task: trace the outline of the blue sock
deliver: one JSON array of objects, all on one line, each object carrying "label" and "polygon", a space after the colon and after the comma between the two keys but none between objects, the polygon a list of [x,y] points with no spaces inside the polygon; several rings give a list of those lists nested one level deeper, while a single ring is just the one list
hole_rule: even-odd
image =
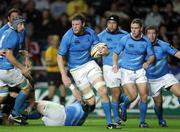
[{"label": "blue sock", "polygon": [[123,101],[125,100],[127,96],[123,93],[120,94],[119,103],[125,102]]},{"label": "blue sock", "polygon": [[21,91],[16,98],[13,110],[12,109],[12,114],[15,116],[21,115],[19,114],[19,110],[20,110],[22,105],[23,105],[26,100],[27,95]]},{"label": "blue sock", "polygon": [[128,96],[125,96],[123,106],[122,104],[122,108],[127,109],[132,101],[130,101]]},{"label": "blue sock", "polygon": [[30,114],[26,115],[27,119],[37,119],[41,118],[41,114],[40,113],[36,111],[32,111]]},{"label": "blue sock", "polygon": [[111,107],[110,102],[102,102],[101,104],[105,114],[106,120],[107,125],[112,123],[111,116]]},{"label": "blue sock", "polygon": [[178,98],[178,101],[180,105],[180,98]]},{"label": "blue sock", "polygon": [[119,106],[118,102],[111,102],[111,107],[113,112],[114,120],[115,122],[119,122],[120,121],[119,112]]},{"label": "blue sock", "polygon": [[145,122],[145,119],[147,111],[147,103],[145,103],[141,101],[140,102],[139,106],[140,112],[140,122],[143,123]]},{"label": "blue sock", "polygon": [[163,111],[162,107],[159,107],[155,105],[154,108],[154,110],[160,122],[161,121],[163,120]]}]

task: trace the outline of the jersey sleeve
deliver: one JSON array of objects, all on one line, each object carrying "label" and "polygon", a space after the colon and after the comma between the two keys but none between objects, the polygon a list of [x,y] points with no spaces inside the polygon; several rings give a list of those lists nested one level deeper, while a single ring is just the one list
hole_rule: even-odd
[{"label": "jersey sleeve", "polygon": [[164,47],[163,47],[167,53],[171,55],[175,55],[178,50],[168,43],[164,44]]},{"label": "jersey sleeve", "polygon": [[60,55],[65,56],[67,53],[69,48],[70,42],[69,38],[70,40],[70,36],[67,35],[69,34],[65,34],[62,39],[59,46],[58,53]]}]

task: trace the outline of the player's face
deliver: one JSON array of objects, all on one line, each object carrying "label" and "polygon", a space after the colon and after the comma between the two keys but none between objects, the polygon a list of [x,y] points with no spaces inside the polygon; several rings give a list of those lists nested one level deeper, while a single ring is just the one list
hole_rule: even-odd
[{"label": "player's face", "polygon": [[146,35],[153,44],[156,40],[156,37],[157,35],[155,30],[154,29],[151,29],[147,30],[147,31]]},{"label": "player's face", "polygon": [[22,32],[25,28],[23,21],[21,24],[20,22],[17,26],[17,30],[18,32]]},{"label": "player's face", "polygon": [[77,34],[81,34],[83,32],[84,26],[85,24],[81,22],[83,21],[79,20],[73,20],[72,23],[72,28],[74,33]]},{"label": "player's face", "polygon": [[133,37],[135,38],[139,38],[141,36],[142,28],[143,27],[139,27],[141,26],[137,23],[133,23],[132,25],[131,23],[131,32]]},{"label": "player's face", "polygon": [[118,23],[116,21],[110,20],[107,22],[107,29],[111,32],[112,32],[116,31],[118,27]]},{"label": "player's face", "polygon": [[19,14],[16,12],[12,12],[8,18],[8,20],[11,24],[12,22],[14,17],[17,17]]}]

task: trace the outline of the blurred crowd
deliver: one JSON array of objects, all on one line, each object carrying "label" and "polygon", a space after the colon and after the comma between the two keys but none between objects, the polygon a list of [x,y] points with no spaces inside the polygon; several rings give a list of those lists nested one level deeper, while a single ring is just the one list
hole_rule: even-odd
[{"label": "blurred crowd", "polygon": [[[61,38],[63,35],[71,26],[70,20],[73,15],[80,12],[85,14],[87,18],[87,24],[94,29],[98,33],[103,30],[106,26],[106,17],[112,14],[117,14],[120,18],[120,25],[125,31],[130,31],[130,23],[132,19],[137,18],[141,18],[144,22],[145,26],[152,24],[159,28],[159,38],[165,41],[169,42],[178,49],[180,49],[180,0],[143,0],[139,1],[135,0],[5,0],[0,0],[0,27],[6,23],[7,14],[6,14],[9,9],[14,7],[20,9],[23,15],[26,19],[26,48],[29,50],[34,67],[35,66],[44,66],[44,59],[45,52],[50,42],[53,35],[57,35]],[[173,58],[172,57],[171,61],[173,65],[177,65],[178,61]]]}]

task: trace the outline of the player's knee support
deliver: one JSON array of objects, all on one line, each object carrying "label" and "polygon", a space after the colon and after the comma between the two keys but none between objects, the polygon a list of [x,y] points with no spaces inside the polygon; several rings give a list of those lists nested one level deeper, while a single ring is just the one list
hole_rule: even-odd
[{"label": "player's knee support", "polygon": [[29,88],[30,84],[29,80],[25,79],[19,86],[19,87],[21,90],[25,90],[25,89]]},{"label": "player's knee support", "polygon": [[105,82],[103,81],[99,81],[101,82],[98,82],[94,84],[94,88],[98,91],[98,89],[105,86]]}]

